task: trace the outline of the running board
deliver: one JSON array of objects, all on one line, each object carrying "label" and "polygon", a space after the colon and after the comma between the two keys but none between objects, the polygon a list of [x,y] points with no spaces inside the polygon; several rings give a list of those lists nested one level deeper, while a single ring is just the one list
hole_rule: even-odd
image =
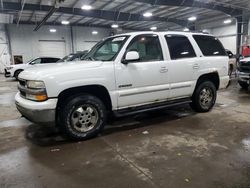
[{"label": "running board", "polygon": [[159,103],[149,104],[141,106],[126,108],[127,109],[116,110],[113,112],[116,117],[119,117],[133,115],[144,112],[151,111],[155,110],[162,109],[175,106],[187,104],[191,103],[193,101],[189,98],[184,98],[186,99],[181,99],[164,102]]}]

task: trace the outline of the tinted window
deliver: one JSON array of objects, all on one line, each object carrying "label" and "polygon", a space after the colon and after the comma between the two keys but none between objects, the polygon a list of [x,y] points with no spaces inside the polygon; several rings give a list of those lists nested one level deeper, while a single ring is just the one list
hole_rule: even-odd
[{"label": "tinted window", "polygon": [[42,62],[40,63],[54,63],[58,61],[60,59],[52,58],[42,58]]},{"label": "tinted window", "polygon": [[178,35],[166,35],[165,38],[167,42],[171,58],[172,59],[176,59],[187,58],[196,57],[195,51],[194,50],[188,38],[184,36]]},{"label": "tinted window", "polygon": [[194,38],[201,50],[204,56],[227,56],[227,55],[223,46],[220,41],[216,38],[211,36],[197,35],[193,35]]},{"label": "tinted window", "polygon": [[163,60],[162,50],[161,47],[158,36],[154,35],[138,35],[140,36],[136,36],[130,43],[126,51],[137,51],[139,54],[140,60],[137,61],[141,62],[150,61],[154,61]]}]

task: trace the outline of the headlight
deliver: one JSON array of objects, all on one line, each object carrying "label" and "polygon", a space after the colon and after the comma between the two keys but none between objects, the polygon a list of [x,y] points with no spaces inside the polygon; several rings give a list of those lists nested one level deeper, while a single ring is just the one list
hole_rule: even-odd
[{"label": "headlight", "polygon": [[27,87],[33,89],[41,89],[45,88],[45,85],[43,81],[27,81]]},{"label": "headlight", "polygon": [[13,67],[6,67],[7,70],[9,70],[13,69]]},{"label": "headlight", "polygon": [[26,85],[24,84],[20,84],[19,83],[18,88],[20,92],[21,96],[27,99],[35,101],[44,101],[48,99],[46,90],[45,85],[43,81],[34,81],[28,80],[30,81],[26,81]]}]

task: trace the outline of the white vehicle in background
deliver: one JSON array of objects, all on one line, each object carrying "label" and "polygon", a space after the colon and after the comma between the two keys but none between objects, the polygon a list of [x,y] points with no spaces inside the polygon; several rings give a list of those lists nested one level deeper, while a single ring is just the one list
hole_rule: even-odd
[{"label": "white vehicle in background", "polygon": [[75,140],[83,140],[95,136],[102,130],[109,115],[123,116],[151,110],[160,109],[176,105],[190,104],[193,109],[198,112],[207,112],[211,110],[216,102],[217,90],[225,88],[228,84],[229,80],[228,71],[228,57],[223,46],[218,39],[210,35],[187,32],[137,32],[124,34],[110,37],[103,40],[96,44],[84,58],[83,61],[45,66],[28,69],[22,72],[19,77],[19,91],[15,98],[17,108],[22,115],[31,121],[40,124],[49,123],[53,123],[57,125],[71,138]]},{"label": "white vehicle in background", "polygon": [[40,57],[33,59],[27,62],[28,63],[12,65],[6,67],[5,70],[5,77],[13,77],[17,79],[18,79],[18,75],[24,70],[29,67],[34,66],[32,65],[37,65],[49,63],[54,63],[60,60],[60,58],[48,57]]}]

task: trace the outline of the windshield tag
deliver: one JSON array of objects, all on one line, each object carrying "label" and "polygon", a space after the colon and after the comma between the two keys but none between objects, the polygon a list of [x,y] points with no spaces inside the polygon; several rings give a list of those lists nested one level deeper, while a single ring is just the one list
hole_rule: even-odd
[{"label": "windshield tag", "polygon": [[126,38],[124,37],[116,37],[118,38],[115,38],[111,41],[113,42],[122,41]]}]

